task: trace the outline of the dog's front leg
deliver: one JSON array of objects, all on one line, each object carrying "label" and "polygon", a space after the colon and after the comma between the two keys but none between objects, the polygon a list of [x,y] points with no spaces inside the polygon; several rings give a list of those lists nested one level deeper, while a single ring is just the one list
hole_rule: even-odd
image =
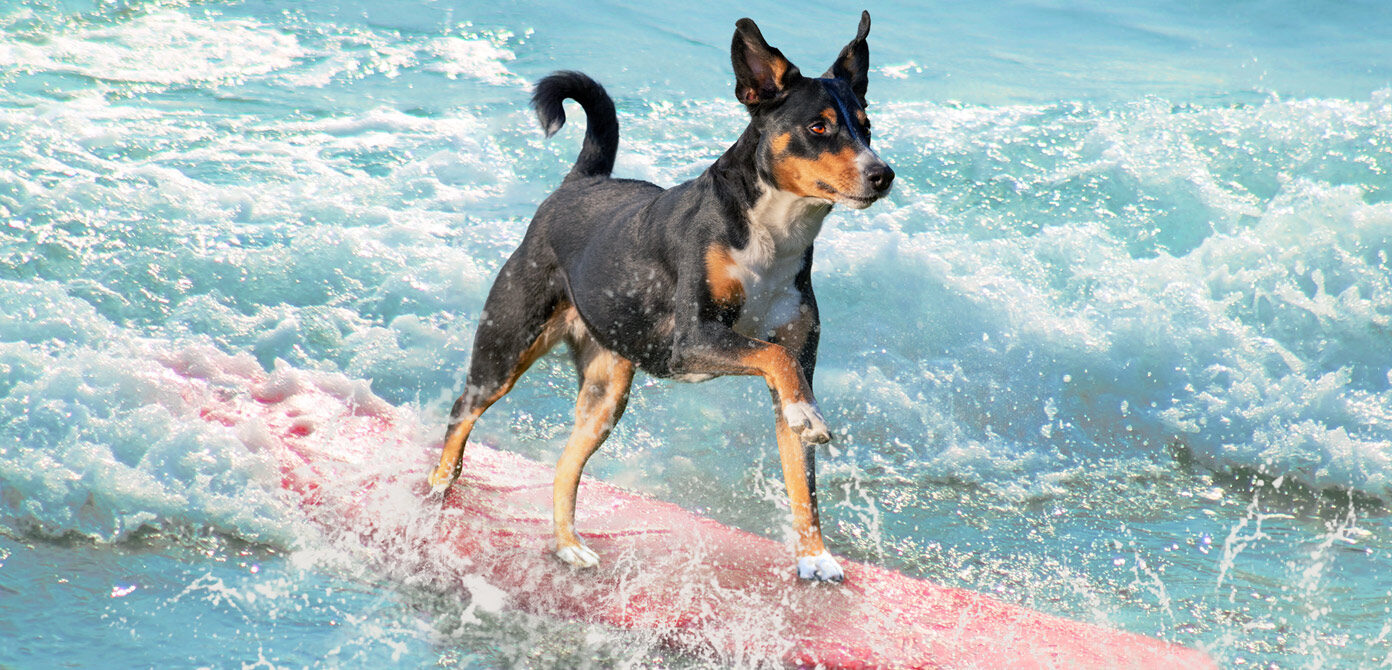
[{"label": "dog's front leg", "polygon": [[[677,340],[672,359],[672,371],[678,374],[761,375],[767,383],[775,403],[778,446],[796,534],[797,570],[800,578],[840,582],[843,578],[842,569],[825,548],[821,532],[815,485],[815,444],[829,442],[831,435],[818,409],[800,359],[807,359],[805,346],[815,347],[815,340],[807,345],[807,331],[802,332],[796,342],[799,352],[797,359],[787,346],[745,337],[718,323],[704,322]],[[804,328],[815,328],[815,319],[808,314]]]},{"label": "dog's front leg", "polygon": [[[845,574],[839,564],[825,549],[821,534],[816,482],[815,446],[802,441],[787,425],[782,412],[778,412],[777,429],[779,452],[797,536],[797,571],[801,579],[842,582]],[[809,290],[805,295],[797,317],[775,330],[773,341],[795,355],[805,380],[810,386],[815,371],[820,325],[815,299]]]},{"label": "dog's front leg", "polygon": [[676,338],[670,365],[672,374],[715,375],[757,375],[763,377],[773,395],[781,419],[802,442],[816,444],[830,442],[831,433],[818,408],[810,386],[798,362],[787,348],[773,343],[742,336],[721,323],[705,321]]},{"label": "dog's front leg", "polygon": [[838,563],[826,550],[821,532],[816,490],[815,467],[815,445],[804,442],[792,432],[780,413],[777,419],[777,438],[780,458],[792,515],[797,545],[797,572],[801,579],[841,582],[845,575]]}]

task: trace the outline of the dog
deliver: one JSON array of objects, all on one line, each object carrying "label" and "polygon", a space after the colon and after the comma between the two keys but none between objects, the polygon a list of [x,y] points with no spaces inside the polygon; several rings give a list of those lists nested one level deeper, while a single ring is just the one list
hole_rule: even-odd
[{"label": "dog", "polygon": [[750,123],[736,142],[699,177],[668,189],[643,181],[611,178],[619,137],[615,105],[602,87],[583,73],[559,71],[538,81],[531,101],[548,138],[564,125],[563,98],[576,100],[588,116],[580,155],[560,186],[540,205],[519,247],[503,266],[487,298],[475,338],[465,389],[453,406],[439,465],[428,477],[433,492],[441,496],[460,474],[462,450],[476,421],[540,357],[564,340],[580,374],[575,426],[556,467],[553,496],[556,556],[575,567],[593,567],[600,561],[574,530],[575,497],[582,469],[623,413],[636,368],[660,377],[693,382],[726,375],[758,375],[769,385],[775,408],[777,442],[796,534],[796,572],[802,579],[840,582],[844,571],[824,547],[815,486],[815,446],[832,440],[812,390],[820,325],[811,279],[814,240],[834,203],[863,210],[889,192],[895,173],[870,147],[870,121],[866,114],[869,14],[862,12],[857,34],[820,78],[807,78],[745,18],[737,21],[731,48],[736,97],[750,113]]}]

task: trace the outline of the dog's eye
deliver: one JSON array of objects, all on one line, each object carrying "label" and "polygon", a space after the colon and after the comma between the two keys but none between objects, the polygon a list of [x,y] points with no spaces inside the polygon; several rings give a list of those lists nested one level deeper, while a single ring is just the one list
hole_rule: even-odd
[{"label": "dog's eye", "polygon": [[825,122],[818,121],[812,124],[807,128],[810,132],[816,135],[824,135],[828,132],[828,128]]}]

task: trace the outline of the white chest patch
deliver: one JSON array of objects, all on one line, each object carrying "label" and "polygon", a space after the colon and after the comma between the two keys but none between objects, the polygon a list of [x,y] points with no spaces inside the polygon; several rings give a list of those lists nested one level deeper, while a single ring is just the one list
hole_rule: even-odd
[{"label": "white chest patch", "polygon": [[803,270],[807,250],[820,230],[831,203],[823,199],[801,197],[782,191],[766,187],[760,198],[747,213],[750,224],[750,241],[743,249],[731,249],[730,257],[734,264],[729,268],[730,275],[741,283],[744,290],[744,301],[734,330],[744,336],[766,339],[778,328],[792,321],[799,316],[801,297],[795,286],[795,278]]}]

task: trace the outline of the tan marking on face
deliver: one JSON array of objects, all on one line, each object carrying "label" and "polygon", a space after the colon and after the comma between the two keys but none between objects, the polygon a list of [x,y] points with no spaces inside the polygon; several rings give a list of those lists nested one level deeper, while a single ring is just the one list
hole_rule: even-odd
[{"label": "tan marking on face", "polygon": [[712,299],[721,307],[733,307],[741,305],[745,298],[745,289],[743,284],[734,273],[736,263],[727,247],[717,244],[713,244],[708,247],[705,257],[707,283]]},{"label": "tan marking on face", "polygon": [[811,159],[785,154],[775,153],[773,160],[773,175],[778,188],[805,197],[833,198],[837,193],[857,193],[861,190],[859,169],[856,160],[857,152],[854,147],[847,147],[833,153],[826,153]]},{"label": "tan marking on face", "polygon": [[829,124],[834,126],[837,122],[837,116],[835,110],[829,107],[821,111],[820,116]]},{"label": "tan marking on face", "polygon": [[791,141],[791,133],[784,133],[774,137],[771,144],[772,155],[776,158],[787,153],[788,146]]},{"label": "tan marking on face", "polygon": [[864,110],[856,110],[855,115],[857,120],[861,125],[865,125],[869,122],[867,114]]}]

